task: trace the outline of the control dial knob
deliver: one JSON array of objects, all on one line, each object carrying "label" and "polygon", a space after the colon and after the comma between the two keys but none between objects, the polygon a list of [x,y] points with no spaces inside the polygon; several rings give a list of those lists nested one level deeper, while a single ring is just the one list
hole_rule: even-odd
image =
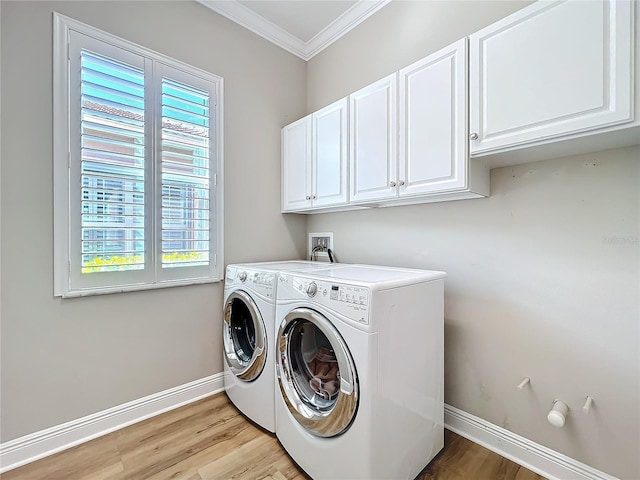
[{"label": "control dial knob", "polygon": [[309,297],[314,297],[316,294],[318,290],[317,284],[314,281],[307,286],[306,292]]},{"label": "control dial knob", "polygon": [[243,271],[239,273],[238,277],[241,282],[245,282],[247,278],[247,272],[245,271]]}]

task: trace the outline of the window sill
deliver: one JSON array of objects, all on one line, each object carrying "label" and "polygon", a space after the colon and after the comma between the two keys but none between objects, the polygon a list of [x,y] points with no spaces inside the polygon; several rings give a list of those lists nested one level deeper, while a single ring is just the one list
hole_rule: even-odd
[{"label": "window sill", "polygon": [[151,284],[137,284],[107,287],[73,290],[61,293],[53,295],[64,299],[121,293],[160,289],[165,288],[213,283],[221,283],[225,278],[202,278],[200,279],[193,279],[168,281]]}]

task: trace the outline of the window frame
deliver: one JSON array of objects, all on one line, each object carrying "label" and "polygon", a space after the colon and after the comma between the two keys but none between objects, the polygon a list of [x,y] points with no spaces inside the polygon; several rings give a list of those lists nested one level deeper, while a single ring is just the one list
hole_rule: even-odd
[{"label": "window frame", "polygon": [[[223,242],[224,209],[223,174],[223,78],[166,56],[55,12],[53,16],[53,111],[54,225],[54,295],[62,298],[133,291],[222,281],[224,277]],[[80,96],[80,88],[73,92],[70,84],[76,77],[70,72],[71,52],[80,40],[71,44],[72,36],[95,45],[97,53],[118,49],[113,58],[122,61],[122,55],[140,59],[146,76],[153,75],[153,85],[145,79],[145,239],[145,269],[114,272],[81,273],[81,227],[79,215],[82,189],[80,168],[80,116],[72,111]],[[198,87],[206,86],[206,90],[216,96],[210,100],[209,131],[210,143],[210,240],[209,266],[162,268],[162,212],[161,99],[163,78],[179,81]]]}]

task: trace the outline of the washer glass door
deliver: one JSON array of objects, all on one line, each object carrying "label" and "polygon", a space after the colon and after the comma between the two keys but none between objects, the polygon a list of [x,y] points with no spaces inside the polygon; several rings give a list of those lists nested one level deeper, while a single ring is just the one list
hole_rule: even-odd
[{"label": "washer glass door", "polygon": [[295,419],[312,434],[322,437],[330,437],[339,435],[348,429],[355,417],[358,405],[359,389],[354,362],[344,341],[335,327],[322,314],[307,308],[296,308],[286,315],[280,326],[278,336],[278,355],[277,374],[282,397],[288,409]]},{"label": "washer glass door", "polygon": [[266,331],[264,323],[257,306],[250,296],[242,291],[238,290],[230,294],[225,305],[223,325],[223,338],[226,361],[233,374],[240,379],[248,382],[256,379],[262,372],[266,363],[267,349]]}]

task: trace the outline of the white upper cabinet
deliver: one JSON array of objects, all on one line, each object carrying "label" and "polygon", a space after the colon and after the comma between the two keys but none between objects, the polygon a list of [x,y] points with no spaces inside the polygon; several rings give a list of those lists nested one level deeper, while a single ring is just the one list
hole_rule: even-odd
[{"label": "white upper cabinet", "polygon": [[640,140],[640,79],[637,72],[640,48],[634,48],[640,7],[630,0],[544,0],[532,4],[490,26],[380,80],[282,129],[282,210],[315,213],[345,209],[401,205],[489,196],[489,168],[637,144]]},{"label": "white upper cabinet", "polygon": [[345,98],[312,114],[313,129],[312,134],[313,151],[312,160],[312,186],[311,199],[313,207],[325,207],[346,204],[348,199],[347,183],[348,169],[347,163],[348,159],[347,140],[348,123],[347,110],[349,101]]},{"label": "white upper cabinet", "polygon": [[312,116],[309,115],[283,128],[281,134],[282,158],[282,211],[294,211],[306,209],[311,207],[311,168],[312,146],[311,132]]},{"label": "white upper cabinet", "polygon": [[573,134],[611,127],[633,120],[633,4],[627,0],[608,1],[600,0],[563,0],[537,2],[470,36],[470,134],[472,154],[501,151],[538,142],[550,142]]},{"label": "white upper cabinet", "polygon": [[348,199],[347,181],[348,169],[347,131],[348,125],[347,110],[348,102],[346,97],[287,126],[282,129],[282,211],[300,211],[347,204]]},{"label": "white upper cabinet", "polygon": [[463,39],[399,71],[399,145],[398,180],[399,196],[417,195],[463,189],[467,186],[468,145],[467,124],[467,40]]},{"label": "white upper cabinet", "polygon": [[349,136],[350,148],[350,202],[363,202],[396,197],[397,168],[396,145],[397,141],[396,104],[397,93],[396,86],[396,74],[394,73],[354,93],[349,96],[350,108]]}]

